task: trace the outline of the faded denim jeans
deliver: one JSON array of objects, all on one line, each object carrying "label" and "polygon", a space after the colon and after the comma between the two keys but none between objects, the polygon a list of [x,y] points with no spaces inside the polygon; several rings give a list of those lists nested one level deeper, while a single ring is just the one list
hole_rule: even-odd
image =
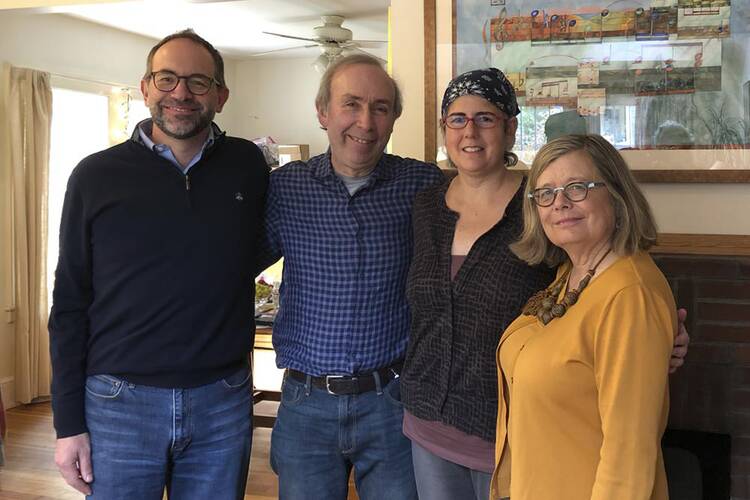
[{"label": "faded denim jeans", "polygon": [[284,500],[346,500],[350,473],[353,467],[356,487],[360,500],[418,500],[413,472],[410,441],[402,434],[403,405],[400,401],[400,381],[396,378],[383,387],[356,395],[338,396],[287,376],[283,384],[281,401],[271,439],[271,466],[279,477],[279,499]]},{"label": "faded denim jeans", "polygon": [[93,473],[92,494],[87,498],[95,500],[161,500],[165,487],[170,498],[180,500],[238,500],[243,498],[248,471],[252,434],[251,380],[249,370],[245,368],[228,377],[204,386],[187,389],[168,389],[137,385],[109,375],[88,376],[86,383],[86,420],[91,439]]},{"label": "faded denim jeans", "polygon": [[432,500],[487,500],[490,496],[491,473],[475,470],[446,460],[432,453],[416,443],[412,441],[412,452],[417,485],[420,498]]}]

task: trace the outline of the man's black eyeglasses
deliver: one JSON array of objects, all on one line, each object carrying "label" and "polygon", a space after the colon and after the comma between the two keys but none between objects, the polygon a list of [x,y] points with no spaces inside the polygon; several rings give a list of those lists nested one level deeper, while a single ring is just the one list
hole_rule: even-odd
[{"label": "man's black eyeglasses", "polygon": [[180,80],[185,80],[189,91],[195,95],[203,95],[209,92],[213,84],[220,85],[214,78],[201,74],[194,74],[186,76],[179,76],[171,71],[163,70],[150,73],[156,88],[163,92],[172,92],[178,85]]}]

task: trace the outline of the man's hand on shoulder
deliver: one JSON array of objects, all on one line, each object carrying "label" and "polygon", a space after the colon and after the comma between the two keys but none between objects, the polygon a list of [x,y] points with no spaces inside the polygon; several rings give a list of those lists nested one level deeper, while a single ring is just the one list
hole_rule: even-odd
[{"label": "man's hand on shoulder", "polygon": [[686,329],[685,324],[687,314],[687,310],[680,308],[677,312],[678,325],[671,357],[669,373],[673,373],[684,364],[684,361],[687,354],[690,338]]},{"label": "man's hand on shoulder", "polygon": [[80,492],[87,495],[91,494],[91,488],[89,484],[93,481],[93,477],[91,460],[90,441],[88,432],[56,440],[55,459],[55,463],[66,482],[71,486]]}]

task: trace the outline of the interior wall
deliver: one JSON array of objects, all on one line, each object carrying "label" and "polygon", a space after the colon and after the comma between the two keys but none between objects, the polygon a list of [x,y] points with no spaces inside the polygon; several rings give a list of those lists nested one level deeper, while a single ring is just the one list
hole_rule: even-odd
[{"label": "interior wall", "polygon": [[[0,9],[28,8],[64,5],[79,3],[84,3],[79,0],[3,0],[0,4]],[[124,0],[86,0],[86,3],[111,3],[123,1]]]},{"label": "interior wall", "polygon": [[746,216],[750,205],[750,184],[677,184],[659,183],[641,185],[654,214],[660,232],[666,233],[750,235],[750,217]]},{"label": "interior wall", "polygon": [[424,6],[422,0],[393,0],[391,4],[390,23],[391,21],[392,61],[393,77],[398,83],[403,95],[403,112],[400,118],[396,121],[391,141],[391,152],[399,156],[425,159],[425,148],[424,79]]},{"label": "interior wall", "polygon": [[[106,27],[60,14],[31,13],[27,11],[0,10],[0,61],[6,61],[15,66],[37,69],[65,76],[139,89],[140,79],[144,72],[146,56],[157,40]],[[231,102],[216,118],[217,123],[231,133],[234,128],[234,110]],[[233,59],[225,59],[225,76],[230,89],[235,86],[235,71]]]},{"label": "interior wall", "polygon": [[[643,189],[652,208],[661,232],[668,233],[750,235],[750,217],[743,216],[750,205],[750,186],[725,184],[643,184]],[[394,72],[406,95],[404,116],[398,121],[394,130],[393,149],[395,154],[424,158],[423,98],[423,94],[417,94],[423,87],[424,77],[423,50],[424,44],[422,16],[423,2],[414,0],[393,0],[391,17],[394,48]],[[438,100],[441,99],[450,66],[443,58],[450,57],[451,31],[452,0],[436,0],[438,63]]]},{"label": "interior wall", "polygon": [[258,137],[270,136],[279,144],[309,144],[311,156],[324,153],[329,145],[325,131],[321,130],[318,122],[314,103],[321,75],[311,66],[318,54],[311,51],[309,57],[299,58],[253,59],[238,61],[236,65],[236,81],[239,83],[230,89],[230,106],[234,108],[236,113],[236,125],[235,134],[250,139]]},{"label": "interior wall", "polygon": [[145,67],[145,56],[156,40],[115,30],[59,14],[30,13],[22,11],[0,11],[0,58],[18,66],[29,67],[64,75],[137,87]]}]

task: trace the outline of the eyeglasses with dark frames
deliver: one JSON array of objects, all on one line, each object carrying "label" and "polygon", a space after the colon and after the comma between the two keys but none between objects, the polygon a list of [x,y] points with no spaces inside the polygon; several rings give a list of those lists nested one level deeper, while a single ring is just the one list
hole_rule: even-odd
[{"label": "eyeglasses with dark frames", "polygon": [[552,188],[550,187],[536,189],[528,194],[528,198],[532,199],[537,206],[544,207],[551,206],[554,202],[558,193],[562,192],[565,197],[572,202],[580,202],[586,199],[589,190],[595,188],[605,186],[605,182],[595,181],[578,181],[566,184],[565,186]]},{"label": "eyeglasses with dark frames", "polygon": [[498,123],[504,120],[504,117],[495,114],[490,112],[480,112],[471,117],[461,113],[450,114],[442,120],[445,126],[452,129],[462,129],[466,127],[470,121],[473,121],[475,126],[479,128],[487,129],[496,127]]},{"label": "eyeglasses with dark frames", "polygon": [[178,85],[180,80],[185,80],[188,90],[195,95],[203,95],[209,92],[213,85],[221,86],[214,78],[201,74],[194,74],[186,76],[180,76],[168,70],[154,71],[150,75],[157,89],[163,92],[172,92]]}]

